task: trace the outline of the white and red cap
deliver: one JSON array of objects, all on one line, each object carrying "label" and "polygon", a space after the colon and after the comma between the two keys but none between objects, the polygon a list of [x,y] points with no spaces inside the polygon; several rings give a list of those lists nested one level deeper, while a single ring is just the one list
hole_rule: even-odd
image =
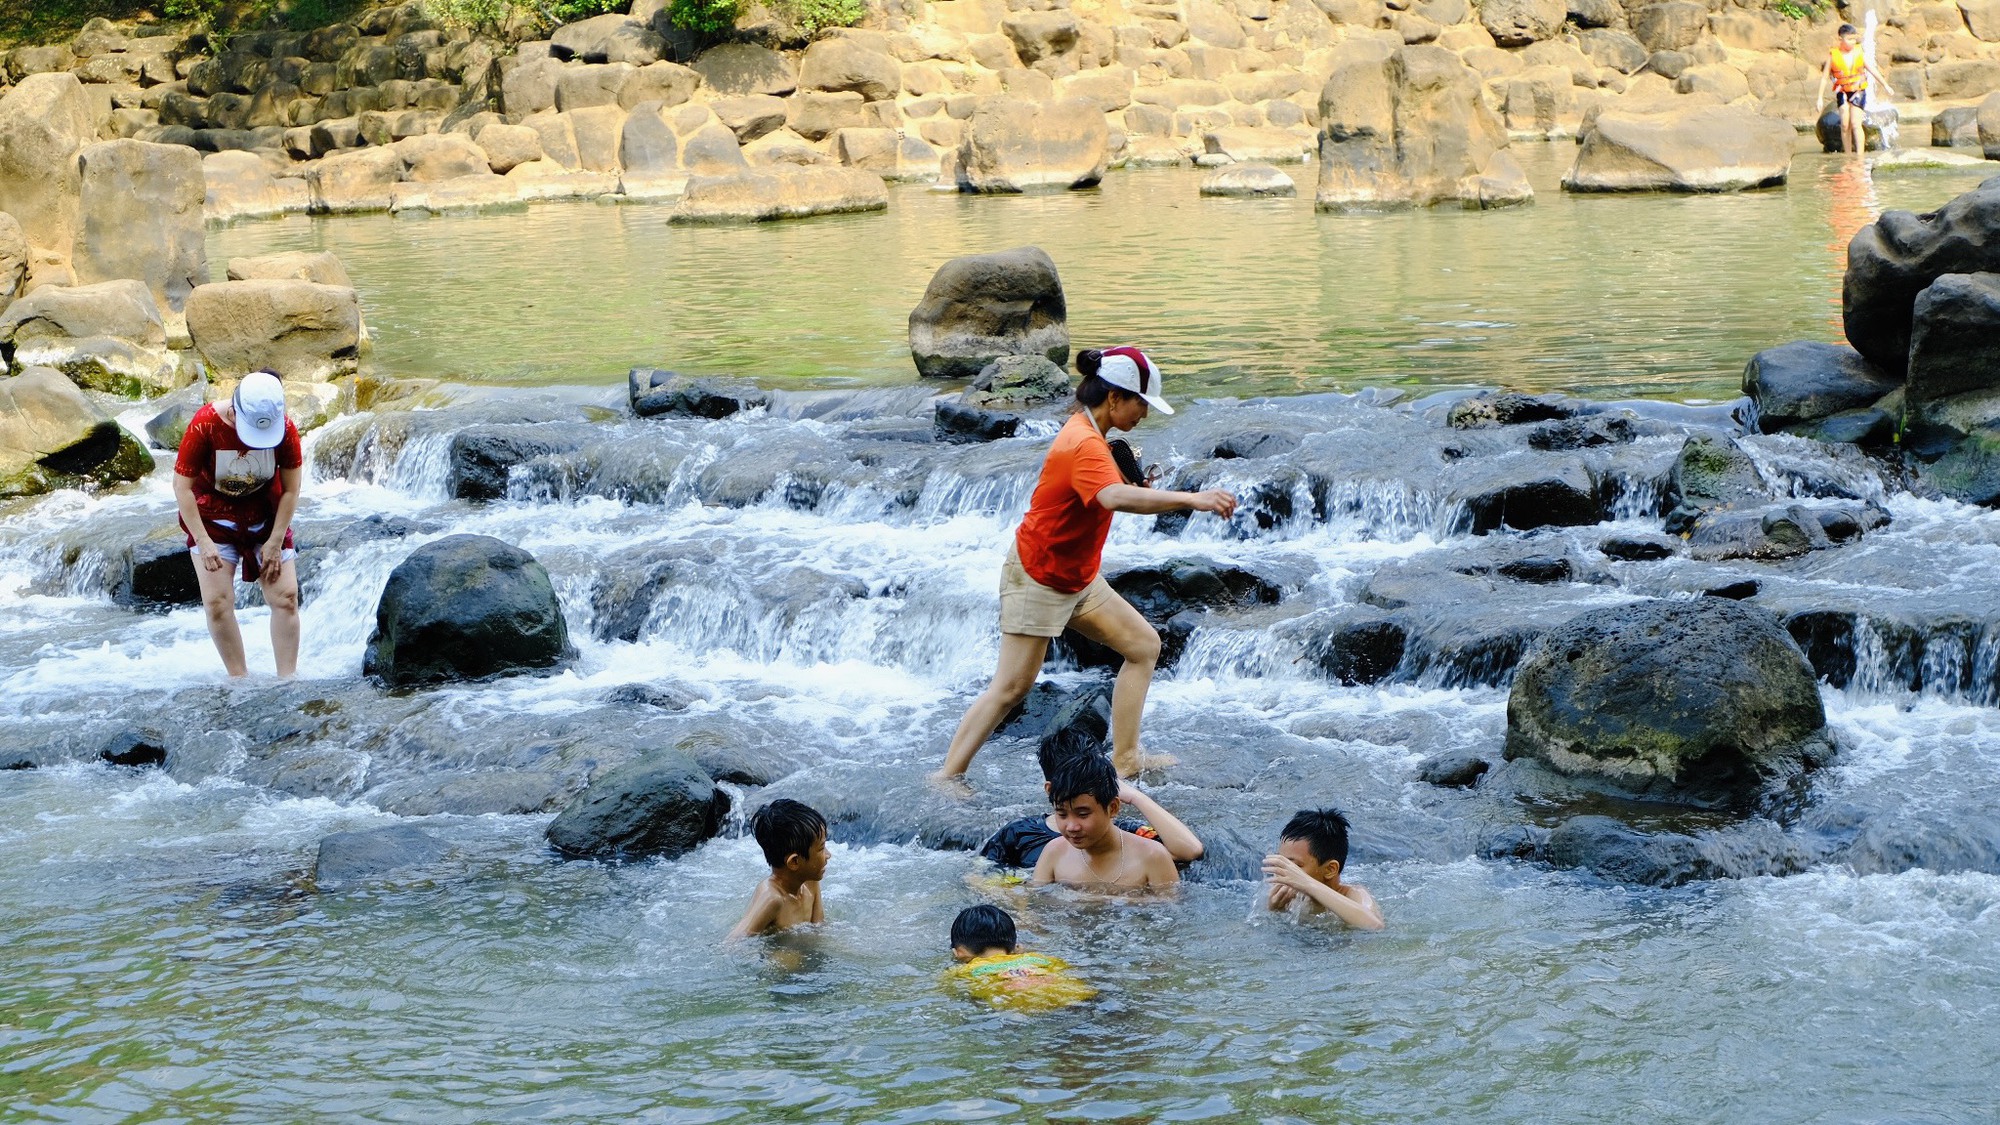
[{"label": "white and red cap", "polygon": [[1162,392],[1162,374],[1156,365],[1138,347],[1122,346],[1104,350],[1097,374],[1099,378],[1110,385],[1139,395],[1155,410],[1171,415],[1174,411],[1164,398]]},{"label": "white and red cap", "polygon": [[245,445],[255,449],[267,449],[277,447],[285,438],[285,393],[280,380],[270,372],[258,371],[246,374],[236,388],[232,397],[235,417],[235,429]]}]

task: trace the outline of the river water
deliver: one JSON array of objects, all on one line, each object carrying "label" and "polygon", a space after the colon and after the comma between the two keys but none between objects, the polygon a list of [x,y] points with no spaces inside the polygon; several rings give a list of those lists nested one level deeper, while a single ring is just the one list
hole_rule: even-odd
[{"label": "river water", "polygon": [[[1036,240],[1063,266],[1078,338],[1142,337],[1206,394],[1470,384],[1725,400],[1749,350],[1795,336],[1832,338],[1839,225],[1879,204],[1930,207],[1969,185],[1961,175],[1846,182],[1835,165],[1806,159],[1788,191],[1719,199],[1563,200],[1507,214],[1314,218],[1307,203],[1205,202],[1196,228],[1189,175],[1115,175],[1097,196],[972,201],[900,189],[888,214],[726,231],[668,232],[645,207],[570,206],[475,218],[271,222],[215,232],[211,255],[332,245],[358,280],[384,371],[541,386],[462,394],[444,410],[346,419],[313,436],[302,540],[332,544],[308,582],[301,683],[225,686],[196,610],[135,614],[106,594],[124,545],[173,519],[163,473],[113,496],[55,495],[0,513],[0,744],[42,763],[0,779],[0,1118],[61,1121],[1815,1121],[1989,1121],[2000,1038],[2000,515],[1910,496],[1872,471],[1788,438],[1751,441],[1773,490],[1875,499],[1895,520],[1857,545],[1782,564],[1609,563],[1596,547],[1606,533],[1657,530],[1648,488],[1687,432],[1727,425],[1727,410],[1640,409],[1642,437],[1592,463],[1620,496],[1605,526],[1470,536],[1456,466],[1419,452],[1446,439],[1432,401],[1383,393],[1199,404],[1139,429],[1148,458],[1243,489],[1282,484],[1230,528],[1203,517],[1176,537],[1121,517],[1106,555],[1114,567],[1191,557],[1277,575],[1282,602],[1209,618],[1151,697],[1148,744],[1184,759],[1151,788],[1212,844],[1179,901],[1125,907],[1021,895],[1026,945],[1066,957],[1104,993],[1091,1007],[1036,1018],[991,1014],[939,987],[950,917],[984,895],[967,842],[1037,804],[1031,741],[999,739],[974,764],[975,800],[956,806],[920,783],[995,657],[993,577],[1047,435],[945,449],[890,436],[925,424],[928,391],[911,386],[901,322],[937,259]],[[1506,679],[1454,639],[1469,613],[1489,632],[1643,595],[1681,595],[1747,575],[1774,609],[1851,604],[1873,613],[1850,686],[1822,690],[1843,755],[1814,785],[1818,807],[1859,809],[1862,841],[1839,862],[1659,890],[1479,856],[1489,830],[1546,812],[1503,786],[1440,791],[1415,779],[1419,759],[1453,749],[1500,759]],[[738,950],[719,947],[762,868],[739,827],[679,860],[614,867],[554,861],[540,840],[548,815],[421,814],[423,780],[522,769],[631,732],[737,754],[834,818],[826,927]],[[393,696],[358,680],[376,597],[411,544],[456,531],[490,534],[533,551],[554,576],[581,654],[565,674]],[[1397,574],[1516,551],[1571,558],[1584,578],[1448,614],[1383,685],[1344,688],[1312,670],[1301,636]],[[1360,935],[1256,915],[1250,869],[1293,808],[1334,803],[1356,821],[1352,874],[1383,902],[1389,930]],[[770,414],[710,423],[618,420],[622,369],[635,361],[756,374],[785,389]],[[518,468],[502,501],[449,498],[452,435],[491,425],[592,426],[593,445]],[[336,891],[311,886],[315,847],[331,831],[415,823],[452,846],[441,863]],[[1295,463],[1341,468],[1318,494],[1271,462],[1206,460],[1219,434],[1290,424],[1310,434]],[[165,773],[95,765],[90,748],[132,723],[163,730],[174,754]],[[635,683],[692,701],[676,712],[605,702]],[[342,537],[368,515],[410,520],[402,538]],[[270,664],[262,609],[243,610],[252,668]],[[650,603],[619,591],[673,563]]]}]

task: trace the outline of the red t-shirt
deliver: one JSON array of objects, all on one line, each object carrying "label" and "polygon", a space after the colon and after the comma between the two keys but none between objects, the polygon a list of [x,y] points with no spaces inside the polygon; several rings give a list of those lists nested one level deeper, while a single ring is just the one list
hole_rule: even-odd
[{"label": "red t-shirt", "polygon": [[1070,418],[1055,439],[1046,458],[1029,509],[1017,533],[1016,546],[1024,571],[1039,584],[1067,594],[1081,591],[1096,577],[1113,514],[1096,503],[1097,494],[1108,485],[1124,483],[1106,442],[1086,415],[1080,412]]},{"label": "red t-shirt", "polygon": [[174,472],[193,479],[197,506],[204,521],[226,520],[245,530],[270,521],[284,490],[279,470],[300,468],[303,460],[300,436],[292,421],[286,418],[284,439],[273,449],[255,450],[243,443],[234,426],[220,417],[212,403],[201,407],[190,421],[178,451]]}]

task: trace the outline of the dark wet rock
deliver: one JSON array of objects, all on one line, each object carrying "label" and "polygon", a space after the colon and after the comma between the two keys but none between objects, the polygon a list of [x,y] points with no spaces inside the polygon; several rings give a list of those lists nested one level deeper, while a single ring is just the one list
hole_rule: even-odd
[{"label": "dark wet rock", "polygon": [[1747,579],[1707,588],[1701,592],[1703,596],[1735,601],[1743,601],[1756,597],[1761,589],[1761,583],[1754,579]]},{"label": "dark wet rock", "polygon": [[2000,506],[2000,422],[1978,428],[1967,434],[1936,461],[1918,469],[1921,481],[1945,496],[1967,503],[1991,507]]},{"label": "dark wet rock", "polygon": [[1764,502],[1768,497],[1768,492],[1751,457],[1734,441],[1697,434],[1685,442],[1671,473],[1667,497],[1668,508],[1685,507],[1699,510]]},{"label": "dark wet rock", "polygon": [[1898,873],[1919,868],[1940,874],[1967,872],[2000,874],[2000,819],[1986,809],[1963,807],[1950,810],[1950,815],[1939,817],[1907,807],[1897,815],[1876,815],[1861,823],[1837,858],[1858,874]]},{"label": "dark wet rock", "polygon": [[1609,537],[1601,543],[1599,549],[1608,557],[1624,561],[1652,561],[1671,557],[1678,551],[1677,541],[1663,537],[1639,535],[1618,535]]},{"label": "dark wet rock", "polygon": [[1516,581],[1533,584],[1551,584],[1572,581],[1574,570],[1568,559],[1562,557],[1537,555],[1505,562],[1494,568],[1493,572]]},{"label": "dark wet rock", "polygon": [[712,617],[720,614],[742,622],[744,649],[755,651],[758,635],[786,636],[803,617],[870,596],[868,585],[850,576],[830,574],[802,565],[760,575],[731,572],[715,547],[695,542],[643,547],[614,557],[600,573],[591,594],[593,633],[601,640],[638,641],[690,614]]},{"label": "dark wet rock", "polygon": [[[1917,295],[1913,306],[1908,365],[1908,397],[1912,404],[1968,393],[2000,391],[2000,272],[1945,273]],[[2000,249],[1996,249],[1992,269],[2000,271]],[[1992,232],[2000,241],[2000,224]]]},{"label": "dark wet rock", "polygon": [[1491,768],[1490,763],[1478,755],[1466,752],[1450,752],[1425,758],[1418,766],[1418,778],[1431,785],[1450,788],[1470,788],[1475,786],[1483,775]]},{"label": "dark wet rock", "polygon": [[673,859],[715,835],[728,809],[729,800],[693,760],[678,752],[658,750],[602,774],[564,807],[547,829],[547,839],[556,850],[571,858],[627,860],[656,856]]},{"label": "dark wet rock", "polygon": [[1100,687],[1090,687],[1073,694],[1056,713],[1042,733],[1040,739],[1041,753],[1053,760],[1060,760],[1088,753],[1110,754],[1110,692]]},{"label": "dark wet rock", "polygon": [[1782,620],[1785,628],[1799,646],[1817,676],[1835,688],[1845,688],[1852,679],[1856,670],[1855,635],[1857,620],[1856,614],[1839,610],[1813,609],[1790,614]]},{"label": "dark wet rock", "polygon": [[1727,874],[1704,855],[1699,839],[1678,833],[1648,833],[1606,816],[1577,816],[1563,822],[1551,831],[1536,854],[1556,867],[1585,869],[1612,881],[1636,885],[1669,887]]},{"label": "dark wet rock", "polygon": [[628,400],[633,413],[642,417],[677,415],[715,420],[732,416],[745,411],[769,406],[769,395],[749,381],[694,378],[666,370],[640,367],[632,369],[628,376]]},{"label": "dark wet rock", "polygon": [[1044,251],[1032,246],[951,259],[939,268],[908,320],[911,353],[920,376],[971,379],[998,357],[1013,355],[1041,355],[1060,367],[1070,358],[1066,302],[1054,261]]},{"label": "dark wet rock", "polygon": [[144,426],[151,448],[173,451],[178,449],[187,427],[194,415],[204,403],[206,387],[198,383],[159,400],[161,408]]},{"label": "dark wet rock", "polygon": [[1601,414],[1584,417],[1544,422],[1530,431],[1527,438],[1528,445],[1534,449],[1548,451],[1571,450],[1626,443],[1636,440],[1639,431],[1630,418],[1617,414]]},{"label": "dark wet rock", "polygon": [[336,833],[320,840],[314,874],[316,885],[322,890],[334,890],[348,885],[415,868],[434,865],[449,853],[449,846],[434,835],[412,826],[392,826],[368,830]]},{"label": "dark wet rock", "polygon": [[519,815],[546,812],[563,803],[571,794],[560,778],[541,771],[493,770],[416,778],[392,783],[370,791],[366,798],[383,811],[403,816],[462,815]]},{"label": "dark wet rock", "polygon": [[1532,859],[1542,851],[1548,836],[1548,830],[1528,825],[1512,825],[1491,830],[1480,840],[1477,851],[1482,859]]},{"label": "dark wet rock", "polygon": [[119,732],[106,741],[99,754],[102,761],[113,765],[131,767],[157,767],[166,764],[168,753],[163,736],[157,731],[128,729]]},{"label": "dark wet rock", "polygon": [[[440,525],[377,513],[359,519],[331,525],[316,523],[296,525],[297,555],[295,565],[302,596],[309,598],[319,591],[323,570],[329,559],[370,543],[396,540],[437,531]],[[197,584],[193,603],[198,605],[199,593]]]},{"label": "dark wet rock", "polygon": [[1797,341],[1757,352],[1744,367],[1741,390],[1755,402],[1759,430],[1768,434],[1873,404],[1900,384],[1876,368],[1852,348],[1811,341]]},{"label": "dark wet rock", "polygon": [[1311,626],[1304,643],[1306,654],[1326,675],[1346,686],[1373,684],[1391,676],[1403,660],[1407,638],[1404,626],[1382,612],[1364,607],[1353,607],[1333,612]]},{"label": "dark wet rock", "polygon": [[13,771],[30,770],[38,768],[37,762],[33,759],[17,752],[0,752],[0,771]]},{"label": "dark wet rock", "polygon": [[1014,437],[1023,419],[1020,415],[1008,413],[948,400],[940,400],[935,407],[933,427],[937,440],[952,443],[980,443]]},{"label": "dark wet rock", "polygon": [[1526,530],[1549,526],[1579,526],[1597,523],[1607,516],[1595,483],[1583,464],[1572,461],[1536,462],[1519,465],[1481,461],[1453,491],[1453,498],[1463,503],[1473,535],[1484,535],[1501,529]]},{"label": "dark wet rock", "polygon": [[1544,634],[1518,667],[1508,704],[1507,758],[1533,758],[1561,772],[1643,799],[1701,806],[1747,804],[1774,785],[1791,783],[1830,754],[1824,714],[1812,669],[1794,641],[1770,613],[1737,602],[1704,599],[1647,601],[1588,611]]},{"label": "dark wet rock", "polygon": [[[802,435],[792,430],[758,435],[718,453],[715,460],[693,481],[696,494],[704,504],[743,508],[760,501],[784,484],[786,500],[795,507],[809,510],[823,493],[826,482],[847,479],[858,470],[853,450],[844,443],[822,437]],[[875,479],[880,470],[869,470],[865,476]]]},{"label": "dark wet rock", "polygon": [[1067,688],[1048,680],[1039,680],[1031,688],[1027,696],[1011,710],[994,733],[995,738],[1039,738],[1050,729],[1056,717],[1070,701],[1082,691],[1101,690],[1094,687],[1083,689]]},{"label": "dark wet rock", "polygon": [[1849,245],[1843,292],[1843,319],[1846,339],[1884,374],[1898,381],[1905,376],[1910,356],[1914,310],[1919,294],[1944,275],[2000,271],[2000,178],[1994,178],[1952,200],[1937,211],[1923,214],[1892,210],[1859,231]]},{"label": "dark wet rock", "polygon": [[1469,397],[1453,404],[1447,414],[1447,424],[1454,429],[1471,429],[1496,426],[1569,419],[1576,413],[1571,405],[1554,397],[1534,396],[1511,392],[1490,392]]},{"label": "dark wet rock", "polygon": [[163,612],[174,608],[201,605],[199,581],[183,533],[176,529],[133,543],[129,549],[129,566],[120,568],[110,582],[110,594],[114,603],[134,608]]},{"label": "dark wet rock", "polygon": [[363,673],[394,687],[474,680],[520,672],[554,670],[575,658],[562,610],[546,570],[529,553],[489,536],[453,535],[418,548],[393,570],[377,608],[376,625],[365,655]]},{"label": "dark wet rock", "polygon": [[459,499],[492,500],[505,498],[513,467],[538,457],[579,450],[597,435],[589,426],[554,424],[478,425],[461,430],[450,437],[446,486],[448,494]]},{"label": "dark wet rock", "polygon": [[683,685],[658,686],[644,683],[632,683],[615,687],[605,695],[605,702],[610,704],[648,707],[670,712],[684,711],[694,703],[704,698],[700,693]]},{"label": "dark wet rock", "polygon": [[1891,444],[1895,437],[1897,422],[1895,416],[1880,408],[1871,407],[1838,412],[1792,431],[1824,443],[1847,443],[1869,448],[1877,448]]},{"label": "dark wet rock", "polygon": [[319,797],[339,801],[350,801],[361,797],[366,786],[371,762],[369,755],[354,750],[310,745],[281,748],[268,755],[257,754],[244,767],[239,776],[244,782],[263,786],[277,792],[303,798]]},{"label": "dark wet rock", "polygon": [[1072,383],[1066,371],[1042,354],[1001,356],[985,366],[963,394],[963,402],[969,406],[981,407],[1002,404],[1030,405],[1068,402],[1073,396]]},{"label": "dark wet rock", "polygon": [[[1278,603],[1283,593],[1280,585],[1243,567],[1215,564],[1203,559],[1175,559],[1159,564],[1130,568],[1105,575],[1107,582],[1161,633],[1162,649],[1158,667],[1165,670],[1177,664],[1191,635],[1200,624],[1205,610],[1237,609]],[[1080,667],[1117,669],[1123,660],[1113,651],[1068,628],[1051,651],[1054,658],[1071,660]]]},{"label": "dark wet rock", "polygon": [[1210,452],[1211,457],[1217,459],[1262,459],[1287,455],[1300,448],[1303,434],[1272,428],[1261,428],[1231,434],[1218,441]]},{"label": "dark wet rock", "polygon": [[1743,510],[1724,509],[1703,513],[1690,524],[1687,543],[1690,556],[1703,562],[1736,559],[1774,560],[1792,558],[1848,543],[1890,522],[1890,514],[1877,504],[1848,502],[1829,505],[1790,504]]}]

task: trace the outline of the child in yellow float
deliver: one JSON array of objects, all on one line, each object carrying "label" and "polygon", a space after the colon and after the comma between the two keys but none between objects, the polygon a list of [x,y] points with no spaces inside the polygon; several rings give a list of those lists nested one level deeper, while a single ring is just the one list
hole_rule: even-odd
[{"label": "child in yellow float", "polygon": [[1829,59],[1823,70],[1817,101],[1817,112],[1824,112],[1830,84],[1841,116],[1842,151],[1859,153],[1865,148],[1864,123],[1870,75],[1887,87],[1888,81],[1867,57],[1854,25],[1843,23],[1838,30],[1838,43],[1830,50]]},{"label": "child in yellow float", "polygon": [[1008,913],[992,905],[979,905],[963,909],[953,922],[950,936],[953,958],[960,963],[947,974],[973,997],[999,1008],[1031,1012],[1049,1011],[1091,999],[1097,994],[1092,986],[1074,976],[1064,961],[1041,953],[1019,951],[1015,923]]}]

